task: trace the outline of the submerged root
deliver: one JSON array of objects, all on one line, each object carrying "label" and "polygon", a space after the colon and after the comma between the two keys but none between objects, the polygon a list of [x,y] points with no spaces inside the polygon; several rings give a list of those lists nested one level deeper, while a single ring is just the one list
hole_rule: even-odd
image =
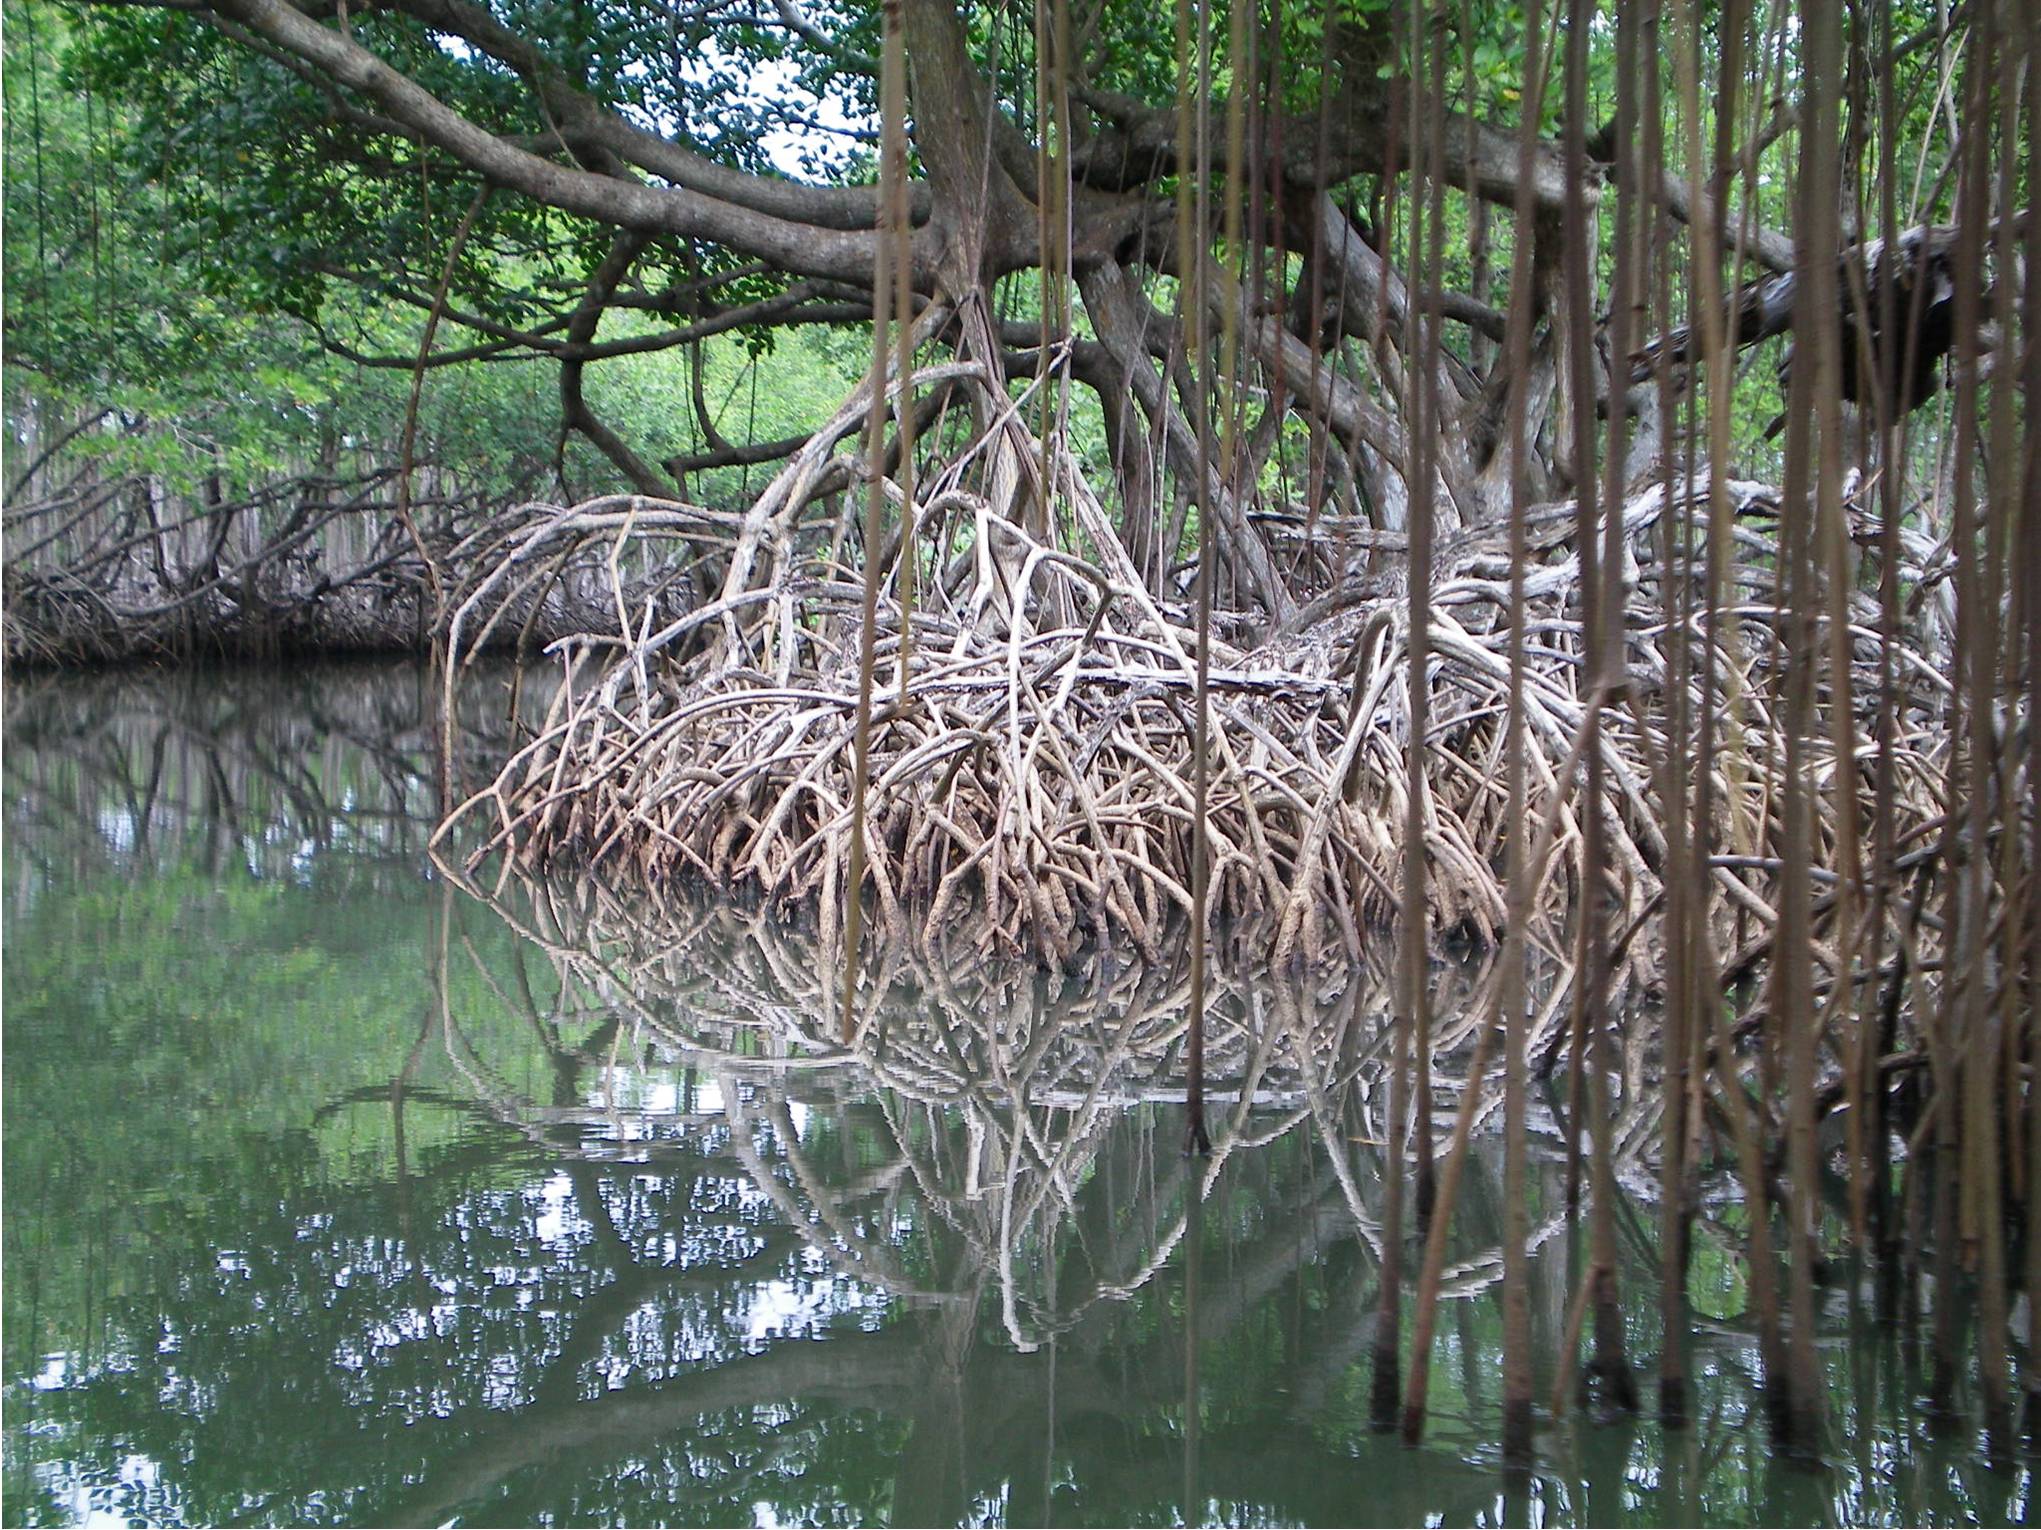
[{"label": "submerged root", "polygon": [[[1130,945],[1150,958],[1190,907],[1195,638],[1183,613],[1146,590],[1068,457],[1055,461],[1056,488],[1094,562],[1033,538],[975,494],[941,485],[917,511],[920,597],[906,616],[893,560],[878,608],[865,896],[884,935],[937,943],[967,922],[977,944],[1064,962],[1089,945]],[[470,866],[496,853],[530,866],[566,861],[658,885],[681,879],[773,903],[817,906],[826,937],[840,918],[849,863],[860,587],[837,560],[844,534],[645,501],[558,513],[512,540],[558,558],[607,544],[611,569],[642,563],[634,542],[650,534],[736,547],[756,582],[675,612],[619,608],[628,637],[559,643],[567,676],[538,734],[451,819],[478,841]],[[1427,673],[1412,675],[1401,581],[1355,574],[1308,605],[1287,631],[1248,649],[1212,642],[1211,905],[1215,926],[1264,929],[1276,960],[1351,956],[1395,911],[1411,686],[1429,688],[1424,815],[1432,929],[1488,944],[1503,924],[1510,579],[1504,528],[1479,528],[1438,549]],[[1580,896],[1580,779],[1588,746],[1604,756],[1612,928],[1637,933],[1660,904],[1668,859],[1665,749],[1677,676],[1691,729],[1712,667],[1722,748],[1716,761],[1713,901],[1745,945],[1771,924],[1783,737],[1770,709],[1768,675],[1781,660],[1766,555],[1777,496],[1759,484],[1726,483],[1744,553],[1711,666],[1705,622],[1660,623],[1670,578],[1699,585],[1698,557],[1664,565],[1661,521],[1706,514],[1704,483],[1647,488],[1622,507],[1631,598],[1626,685],[1588,730],[1571,504],[1532,511],[1524,616],[1528,828],[1552,847],[1536,897],[1537,942],[1563,953],[1560,914]],[[1923,651],[1899,656],[1908,701],[1895,763],[1903,832],[1944,813],[1943,759],[1911,742],[1940,718],[1946,686]],[[1858,808],[1869,821],[1872,749],[1866,716],[1854,751]],[[1653,941],[1642,936],[1621,946],[1618,983],[1654,970]],[[1879,644],[1868,628],[1857,634],[1858,695],[1874,695]],[[1826,738],[1803,749],[1833,813],[1835,752]]]}]

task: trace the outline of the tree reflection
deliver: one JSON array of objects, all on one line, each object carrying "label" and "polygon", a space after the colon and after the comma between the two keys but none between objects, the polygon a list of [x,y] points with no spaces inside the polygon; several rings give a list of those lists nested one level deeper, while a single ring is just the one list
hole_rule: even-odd
[{"label": "tree reflection", "polygon": [[[148,873],[173,865],[217,875],[243,869],[259,877],[298,877],[322,854],[350,872],[387,860],[419,861],[438,819],[433,783],[438,687],[426,668],[331,664],[233,670],[120,671],[97,677],[45,674],[10,677],[3,769],[9,833],[20,839],[32,885],[101,868]],[[504,704],[509,672],[499,665],[482,668],[462,694],[462,765],[499,754],[510,724]]]},{"label": "tree reflection", "polygon": [[[1238,960],[1219,975],[1207,1037],[1213,1156],[1180,1155],[1185,975],[1104,955],[1058,972],[895,950],[878,960],[849,1046],[832,1011],[836,953],[760,913],[625,896],[593,883],[506,883],[485,897],[416,875],[260,877],[264,899],[230,897],[190,857],[211,832],[264,844],[331,822],[313,862],[418,866],[430,815],[369,788],[383,757],[398,784],[430,776],[429,741],[396,698],[390,735],[358,718],[366,755],[288,792],[249,761],[307,757],[320,743],[280,750],[253,709],[155,714],[122,692],[26,747],[10,732],[10,868],[41,866],[102,950],[34,941],[51,906],[9,891],[7,1050],[8,1519],[59,1521],[91,1508],[163,1521],[865,1523],[1627,1520],[1675,1512],[1754,1518],[1799,1491],[1852,1519],[2018,1512],[2005,1484],[1936,1468],[1930,1446],[1891,1451],[1908,1384],[1881,1362],[1849,1369],[1839,1422],[1863,1448],[1825,1477],[1783,1485],[1754,1434],[1739,1273],[1701,1228],[1696,1427],[1678,1438],[1571,1426],[1540,1443],[1549,1474],[1509,1485],[1494,1470],[1501,1162],[1479,1135],[1452,1226],[1426,1451],[1367,1434],[1366,1381],[1380,1253],[1386,990],[1378,971],[1298,985]],[[1565,1232],[1562,1152],[1533,1175],[1533,1316],[1541,1355],[1557,1349],[1574,1280]],[[1438,969],[1439,1111],[1450,1115],[1487,973]],[[1651,1194],[1640,1106],[1618,1126],[1626,1184]],[[147,787],[157,753],[167,782],[225,774],[231,795]],[[124,844],[105,824],[132,797],[152,830]],[[1655,1261],[1648,1219],[1629,1219],[1627,1257]],[[265,749],[241,751],[235,715]]]}]

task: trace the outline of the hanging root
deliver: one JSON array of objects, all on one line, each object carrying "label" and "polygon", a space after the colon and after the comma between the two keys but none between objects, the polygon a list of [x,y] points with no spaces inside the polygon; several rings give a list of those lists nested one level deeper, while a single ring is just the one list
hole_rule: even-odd
[{"label": "hanging root", "polygon": [[[1050,452],[1054,497],[1095,562],[1048,545],[945,474],[915,511],[918,591],[905,653],[894,556],[878,606],[865,895],[885,936],[934,940],[968,923],[978,944],[1065,962],[1091,943],[1129,944],[1151,958],[1190,904],[1195,641],[1184,614],[1147,592],[1071,458]],[[478,609],[536,565],[607,549],[624,637],[564,641],[565,680],[539,733],[448,821],[475,844],[470,867],[499,852],[523,864],[574,863],[659,885],[678,878],[781,905],[816,904],[827,936],[841,916],[849,861],[860,581],[839,562],[844,528],[797,521],[798,498],[778,483],[747,517],[637,499],[558,513],[517,533],[471,599]],[[1214,923],[1263,929],[1278,961],[1350,954],[1395,912],[1411,684],[1404,593],[1397,580],[1355,575],[1309,604],[1289,631],[1248,650],[1213,642],[1210,815]],[[1587,730],[1571,504],[1533,510],[1525,585],[1525,729],[1530,827],[1552,846],[1537,900],[1538,941],[1563,952],[1558,915],[1578,896],[1582,751],[1599,747],[1608,777],[1609,893],[1633,935],[1659,902],[1666,865],[1663,751],[1673,675],[1686,675],[1688,718],[1699,716],[1709,644],[1704,622],[1654,623],[1668,576],[1698,584],[1698,557],[1661,566],[1667,505],[1682,528],[1709,493],[1705,484],[1648,487],[1623,506],[1630,603],[1627,693],[1603,696],[1601,729]],[[1432,928],[1487,944],[1503,925],[1509,576],[1504,527],[1462,532],[1439,548],[1432,604],[1425,818]],[[1723,916],[1770,925],[1782,737],[1770,711],[1768,676],[1780,657],[1767,559],[1777,496],[1760,485],[1726,483],[1741,556],[1714,660],[1723,745],[1716,762],[1713,889]],[[644,561],[637,544],[659,535],[728,554],[750,581],[682,609],[629,603],[619,570]],[[1918,649],[1899,655],[1908,706],[1895,763],[1904,828],[1934,820],[1946,806],[1939,758],[1909,743],[1940,713],[1947,684]],[[1877,638],[1866,629],[1855,644],[1859,695],[1876,694]],[[1655,971],[1652,940],[1624,944],[1617,979]],[[1824,739],[1805,751],[1833,812],[1832,747]],[[1871,746],[1856,747],[1859,809],[1869,818]]]}]

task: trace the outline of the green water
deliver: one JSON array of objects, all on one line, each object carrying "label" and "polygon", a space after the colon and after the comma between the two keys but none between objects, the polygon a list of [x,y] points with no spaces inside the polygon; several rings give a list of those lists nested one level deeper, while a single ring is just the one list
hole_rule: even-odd
[{"label": "green water", "polygon": [[[1482,1136],[1455,1220],[1423,1448],[1368,1432],[1368,1357],[1377,1299],[1381,1000],[1375,980],[1229,989],[1213,1044],[1217,1154],[1208,1165],[1180,1156],[1179,976],[1117,964],[1055,977],[901,961],[873,994],[864,1041],[844,1051],[814,941],[738,911],[651,907],[584,887],[506,885],[489,904],[454,890],[428,860],[432,775],[424,680],[403,669],[15,681],[5,718],[4,1519],[9,1523],[1327,1524],[2001,1522],[2025,1517],[2026,1467],[1988,1470],[1973,1438],[1926,1434],[1919,1345],[1829,1292],[1823,1312],[1830,1452],[1817,1469],[1782,1464],[1766,1444],[1730,1200],[1711,1201],[1694,1257],[1695,1426],[1547,1420],[1536,1474],[1507,1480],[1497,1465],[1499,1157]],[[1545,1388],[1582,1255],[1563,1216],[1564,1166],[1541,1110],[1532,1300]],[[1658,1354],[1649,1165],[1630,1160],[1622,1230],[1634,1360]],[[1446,1016],[1476,974],[1441,972]]]}]

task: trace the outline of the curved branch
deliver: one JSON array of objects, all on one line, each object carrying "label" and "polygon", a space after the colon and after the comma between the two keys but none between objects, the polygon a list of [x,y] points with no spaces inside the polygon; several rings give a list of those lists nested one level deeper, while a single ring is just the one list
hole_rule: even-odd
[{"label": "curved branch", "polygon": [[[564,430],[578,431],[601,451],[642,494],[664,498],[675,486],[663,479],[590,411],[585,401],[582,384],[585,362],[578,357],[562,360],[560,380]],[[642,234],[628,231],[617,233],[604,260],[591,277],[586,296],[570,322],[567,339],[572,346],[585,347],[591,341],[607,304],[607,297],[643,251],[648,239]]]},{"label": "curved branch", "polygon": [[[856,280],[871,270],[874,236],[769,214],[680,187],[655,188],[552,163],[498,137],[474,123],[350,37],[310,19],[280,0],[216,0],[215,9],[325,72],[337,82],[375,101],[387,114],[486,179],[552,207],[643,235],[667,234],[710,240],[768,260],[793,273]],[[747,185],[764,184],[760,178],[743,177]]]},{"label": "curved branch", "polygon": [[[516,349],[563,361],[593,361],[665,350],[752,325],[849,324],[869,319],[869,310],[848,304],[813,302],[823,289],[813,282],[800,282],[769,298],[707,315],[694,324],[602,341],[555,340],[548,337],[571,327],[575,316],[569,313],[526,330],[449,308],[446,321],[491,337],[489,341],[433,354],[424,364],[430,367],[496,358]],[[418,364],[418,358],[363,353],[319,330],[323,347],[365,368],[408,370]],[[388,294],[413,306],[429,307],[429,300],[399,288]],[[604,309],[638,306],[610,298],[604,301]]]},{"label": "curved branch", "polygon": [[[486,8],[469,0],[389,0],[389,8],[409,14],[434,30],[456,36],[519,73],[529,83],[569,147],[605,150],[677,187],[774,217],[837,230],[866,231],[874,227],[878,194],[873,186],[821,187],[733,170],[634,124],[599,102],[571,79],[525,36],[501,24]],[[924,204],[916,219],[927,216]]]},{"label": "curved branch", "polygon": [[[1316,187],[1334,186],[1359,174],[1387,174],[1401,166],[1389,164],[1389,93],[1381,82],[1369,77],[1364,85],[1348,79],[1332,95],[1342,105],[1326,119],[1328,158],[1322,166],[1317,159],[1320,119],[1317,111],[1268,118],[1247,150],[1251,175],[1306,194]],[[1071,93],[1106,119],[1107,126],[1072,156],[1073,175],[1084,184],[1100,190],[1134,190],[1176,172],[1176,107],[1154,107],[1115,93],[1074,86]],[[1446,181],[1488,201],[1513,204],[1521,174],[1516,136],[1458,112],[1444,115],[1444,173]],[[1531,189],[1537,205],[1556,208],[1564,201],[1564,161],[1556,146],[1541,142],[1530,167]],[[1222,99],[1209,105],[1213,120],[1223,120],[1227,106]],[[1599,186],[1586,188],[1590,206],[1598,199]]]}]

